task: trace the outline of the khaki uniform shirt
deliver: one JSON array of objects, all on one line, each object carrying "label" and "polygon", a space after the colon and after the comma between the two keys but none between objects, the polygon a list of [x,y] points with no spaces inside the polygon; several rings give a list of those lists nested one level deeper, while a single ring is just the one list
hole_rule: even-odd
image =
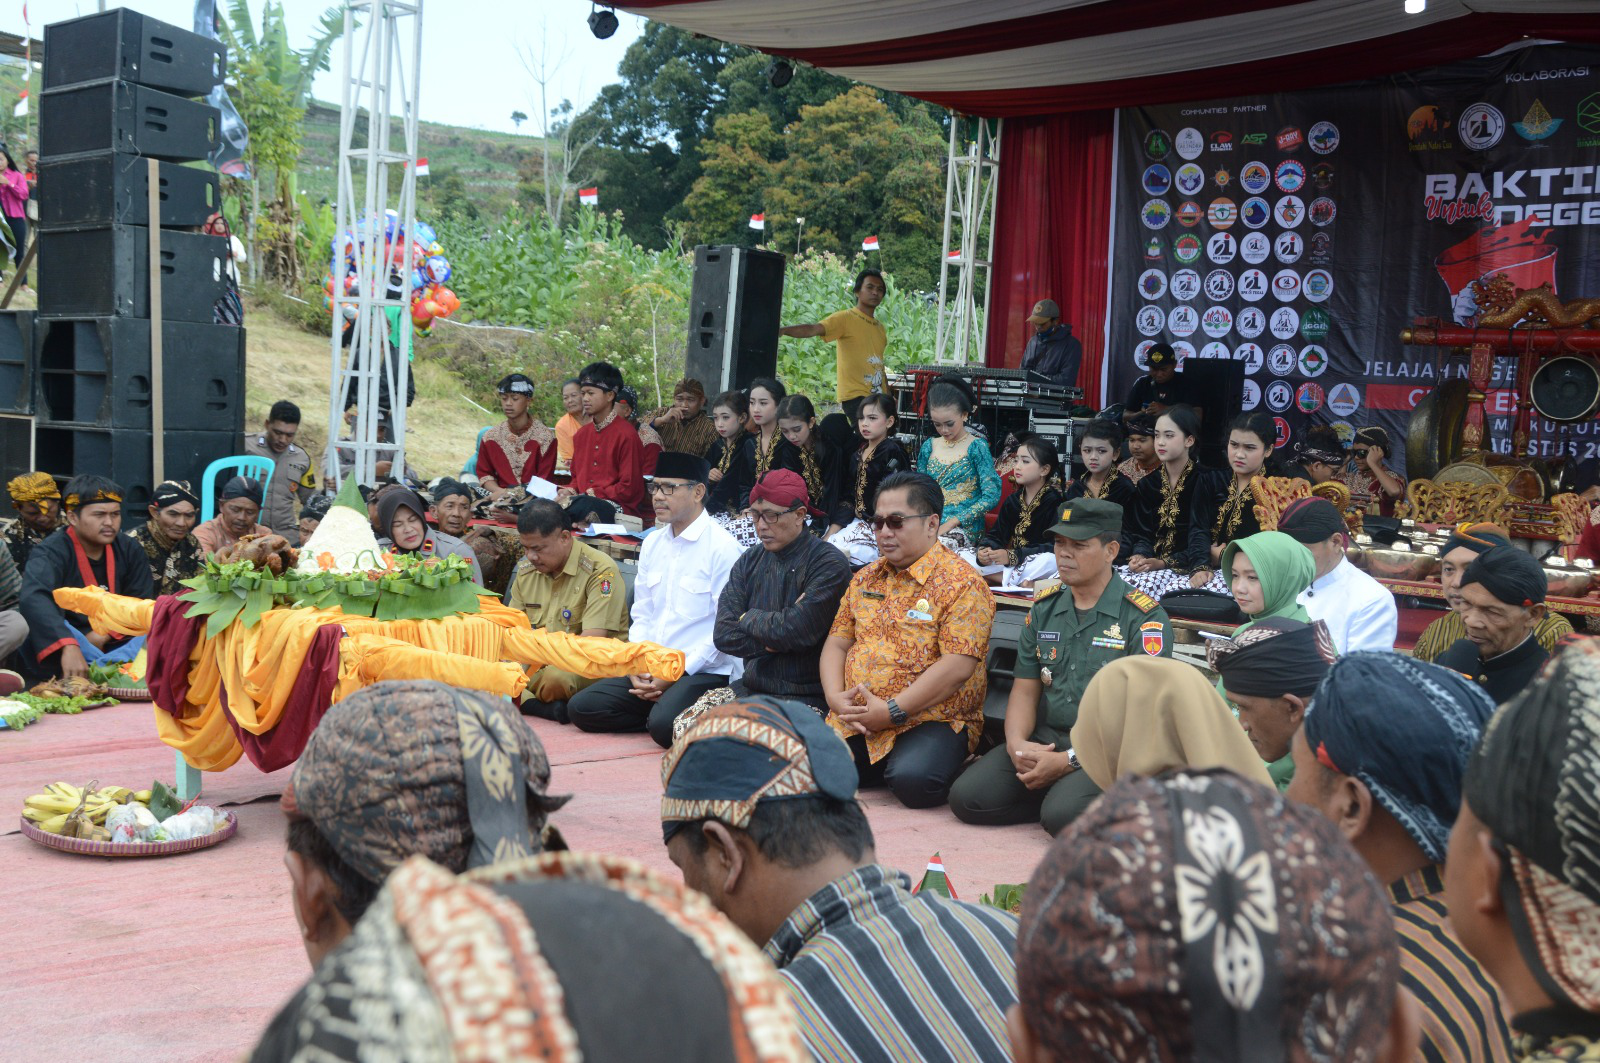
[{"label": "khaki uniform shirt", "polygon": [[303,502],[316,492],[316,482],[310,455],[294,443],[281,453],[273,453],[264,434],[247,434],[244,453],[272,460],[274,466],[259,520],[277,534],[284,536],[294,546],[300,546],[300,534],[296,496]]},{"label": "khaki uniform shirt", "polygon": [[577,635],[586,630],[603,629],[615,638],[626,639],[629,627],[625,588],[615,561],[594,547],[575,540],[565,566],[554,578],[537,571],[525,558],[520,562],[511,584],[508,605],[525,611],[533,628]]},{"label": "khaki uniform shirt", "polygon": [[1092,610],[1078,611],[1069,587],[1050,593],[1032,606],[1019,639],[1014,678],[1038,679],[1043,685],[1032,741],[1053,743],[1059,751],[1068,747],[1070,731],[1077,721],[1079,702],[1088,684],[1101,667],[1127,655],[1171,656],[1173,632],[1168,616],[1155,600],[1113,575]]}]

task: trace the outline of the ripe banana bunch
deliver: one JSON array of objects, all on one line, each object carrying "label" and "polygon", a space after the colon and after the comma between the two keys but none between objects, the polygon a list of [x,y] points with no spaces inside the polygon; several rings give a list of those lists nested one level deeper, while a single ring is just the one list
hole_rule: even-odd
[{"label": "ripe banana bunch", "polygon": [[[29,796],[24,803],[23,816],[43,831],[79,837],[98,837],[101,832],[110,837],[102,826],[111,806],[138,799],[138,795],[127,787],[113,786],[98,788],[96,782],[82,788],[63,781],[47,785],[43,792]],[[147,801],[150,791],[143,791]]]}]

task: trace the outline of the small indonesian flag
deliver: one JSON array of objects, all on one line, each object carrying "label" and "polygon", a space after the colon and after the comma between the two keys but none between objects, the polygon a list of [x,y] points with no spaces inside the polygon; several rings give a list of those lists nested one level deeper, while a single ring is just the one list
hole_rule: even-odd
[{"label": "small indonesian flag", "polygon": [[936,852],[929,860],[923,878],[912,890],[913,895],[925,887],[952,900],[959,900],[947,876],[940,854]]},{"label": "small indonesian flag", "polygon": [[578,197],[581,204],[595,207],[598,203],[598,188],[597,187],[584,188],[578,189]]},{"label": "small indonesian flag", "polygon": [[878,251],[880,248],[878,236],[874,235],[864,239],[862,243],[862,251]]},{"label": "small indonesian flag", "polygon": [[417,160],[416,165],[416,174],[419,176],[428,176],[430,172],[429,161],[425,156]]},{"label": "small indonesian flag", "polygon": [[751,214],[748,225],[751,230],[764,231],[765,225],[764,213]]},{"label": "small indonesian flag", "polygon": [[20,117],[27,115],[29,111],[29,92],[25,87],[13,109],[13,116]]},{"label": "small indonesian flag", "polygon": [[963,255],[959,249],[952,249],[947,254],[947,259],[951,261],[959,261]]}]

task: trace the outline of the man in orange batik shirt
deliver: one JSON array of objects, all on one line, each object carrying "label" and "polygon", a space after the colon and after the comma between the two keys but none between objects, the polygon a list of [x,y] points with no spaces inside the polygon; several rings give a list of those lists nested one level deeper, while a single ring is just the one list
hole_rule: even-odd
[{"label": "man in orange batik shirt", "polygon": [[853,751],[862,787],[885,783],[907,807],[931,807],[945,802],[952,783],[981,736],[986,682],[985,662],[995,607],[989,588],[974,568],[937,541],[944,496],[936,481],[924,473],[904,472],[889,475],[878,488],[873,520],[880,557],[852,579],[822,652],[820,668],[832,724]]}]

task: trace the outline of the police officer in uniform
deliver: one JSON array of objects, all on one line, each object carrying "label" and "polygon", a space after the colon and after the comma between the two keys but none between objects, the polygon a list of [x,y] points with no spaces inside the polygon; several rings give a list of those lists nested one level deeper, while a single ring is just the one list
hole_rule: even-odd
[{"label": "police officer in uniform", "polygon": [[[508,594],[508,605],[525,610],[533,628],[584,636],[627,639],[629,624],[625,587],[615,561],[599,550],[574,538],[567,512],[552,501],[540,499],[527,502],[518,514],[518,532],[525,554],[514,575]],[[567,699],[593,681],[547,665],[532,673],[522,700],[522,712],[563,723],[568,722]]]},{"label": "police officer in uniform", "polygon": [[1066,503],[1052,532],[1062,587],[1041,594],[1031,609],[1019,640],[1013,685],[1005,712],[1005,746],[992,749],[956,780],[948,799],[953,812],[962,821],[987,826],[1039,821],[1052,836],[1069,824],[1099,796],[1100,791],[1079,767],[1069,741],[1083,691],[1100,667],[1126,655],[1172,656],[1172,629],[1168,616],[1154,599],[1130,586],[1113,572],[1122,531],[1123,506],[1107,501],[1082,496]]}]

